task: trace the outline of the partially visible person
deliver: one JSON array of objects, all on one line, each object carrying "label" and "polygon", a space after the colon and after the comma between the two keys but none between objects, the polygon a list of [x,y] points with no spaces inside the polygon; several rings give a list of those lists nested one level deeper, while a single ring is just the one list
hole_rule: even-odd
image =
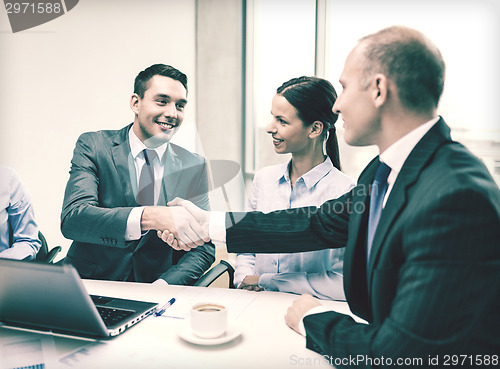
[{"label": "partially visible person", "polygon": [[[214,247],[200,242],[196,253],[186,253],[173,250],[158,239],[155,232],[148,232],[163,227],[164,222],[186,216],[187,212],[170,213],[165,204],[176,197],[187,197],[204,209],[209,209],[207,169],[205,158],[169,142],[182,124],[187,101],[187,76],[171,65],[155,64],[140,72],[134,80],[134,91],[130,100],[130,107],[134,115],[133,123],[119,130],[107,130],[85,133],[80,136],[75,147],[61,215],[61,229],[64,236],[74,241],[64,261],[73,265],[84,278],[142,282],[154,282],[184,285],[193,284],[211,265],[215,258]],[[192,227],[188,226],[184,235],[188,237]]]},{"label": "partially visible person", "polygon": [[[272,136],[275,152],[279,154],[291,153],[292,157],[288,163],[266,167],[256,173],[248,201],[249,210],[267,213],[275,210],[311,206],[319,206],[326,201],[340,196],[354,187],[353,181],[340,171],[339,149],[334,124],[339,116],[331,111],[338,95],[329,81],[320,78],[304,76],[287,81],[279,87],[273,99],[271,112],[273,118],[266,130]],[[262,290],[286,292],[299,294],[308,293],[321,299],[344,300],[342,271],[344,249],[328,249],[302,253],[266,254],[237,254],[234,284],[239,288],[256,291]]]},{"label": "partially visible person", "polygon": [[0,258],[16,259],[21,260],[34,260],[41,246],[41,242],[38,237],[38,227],[35,221],[33,208],[30,196],[22,184],[16,172],[12,169],[8,167],[0,166]]}]

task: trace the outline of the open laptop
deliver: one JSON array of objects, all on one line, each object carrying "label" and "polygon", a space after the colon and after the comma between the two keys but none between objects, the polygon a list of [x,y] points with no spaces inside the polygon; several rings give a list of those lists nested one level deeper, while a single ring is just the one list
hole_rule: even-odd
[{"label": "open laptop", "polygon": [[0,321],[8,325],[26,328],[94,338],[107,338],[115,336],[155,312],[158,304],[154,303],[99,296],[92,296],[88,294],[75,268],[70,265],[58,265],[0,259]]}]

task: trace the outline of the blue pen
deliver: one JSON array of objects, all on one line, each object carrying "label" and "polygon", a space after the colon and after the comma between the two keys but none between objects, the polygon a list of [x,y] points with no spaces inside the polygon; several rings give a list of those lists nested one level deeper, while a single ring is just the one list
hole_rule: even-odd
[{"label": "blue pen", "polygon": [[155,316],[161,316],[165,311],[168,307],[169,307],[176,301],[175,298],[173,298],[167,302],[161,309],[155,312]]}]

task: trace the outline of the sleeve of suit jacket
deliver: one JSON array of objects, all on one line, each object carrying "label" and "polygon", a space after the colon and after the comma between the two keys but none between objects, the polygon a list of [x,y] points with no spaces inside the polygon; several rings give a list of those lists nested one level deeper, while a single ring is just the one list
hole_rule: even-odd
[{"label": "sleeve of suit jacket", "polygon": [[353,190],[337,199],[328,201],[318,208],[314,206],[300,208],[280,210],[265,214],[257,212],[239,213],[228,213],[226,217],[226,226],[227,230],[226,237],[228,252],[245,253],[282,253],[312,251],[328,248],[335,248],[346,247],[349,215],[352,210],[352,194]]},{"label": "sleeve of suit jacket", "polygon": [[[478,190],[470,187],[457,190],[443,186],[436,191],[421,190],[427,201],[415,201],[415,207],[407,213],[409,218],[394,236],[402,246],[402,253],[393,255],[394,279],[377,278],[378,289],[395,290],[394,296],[387,296],[387,318],[378,323],[365,324],[357,323],[350,317],[334,312],[329,312],[307,316],[304,321],[307,337],[307,347],[322,354],[341,359],[360,357],[359,367],[370,366],[365,357],[394,359],[419,357],[428,361],[428,355],[440,355],[441,365],[444,355],[498,352],[500,341],[498,330],[487,328],[488,316],[498,315],[499,301],[500,249],[497,242],[500,238],[498,190],[488,193],[483,192],[478,182]],[[345,196],[324,204],[319,210],[308,215],[307,208],[264,214],[233,214],[227,217],[227,225],[236,224],[227,230],[227,243],[229,252],[283,252],[304,251],[302,246],[315,244],[319,248],[340,246],[337,238],[346,238],[346,212],[324,211],[326,205],[333,209],[341,209],[341,203],[346,205],[349,198]],[[374,270],[382,275],[391,275],[390,271]],[[384,297],[371,295],[372,300]],[[381,303],[372,306],[385,306]]]},{"label": "sleeve of suit jacket", "polygon": [[[395,363],[398,358],[422,358],[424,364],[438,355],[440,366],[444,363],[445,355],[467,355],[490,354],[499,353],[500,339],[497,328],[487,327],[495,322],[494,316],[499,310],[499,295],[500,250],[498,242],[500,238],[498,199],[494,202],[484,193],[472,189],[450,192],[443,188],[442,193],[433,195],[436,201],[428,202],[425,207],[415,208],[412,221],[401,232],[404,253],[398,256],[405,259],[394,280],[380,280],[387,290],[396,290],[393,299],[389,298],[387,318],[378,324],[358,324],[350,317],[333,312],[329,312],[307,316],[304,320],[307,337],[307,347],[324,355],[347,359],[361,355],[360,367],[369,367],[366,357],[391,359]],[[470,362],[466,361],[464,367],[471,367]],[[393,260],[396,266],[402,260]],[[375,269],[374,273],[384,274],[379,270]]]},{"label": "sleeve of suit jacket", "polygon": [[[196,282],[213,263],[215,260],[215,246],[210,242],[198,247],[190,252],[177,251],[176,253],[182,255],[177,264],[168,269],[161,277],[169,284],[186,285],[191,285]],[[196,167],[201,169],[195,176],[199,181],[193,192],[196,195],[190,199],[196,205],[205,210],[210,210],[208,192],[208,178],[205,160],[203,159],[204,165]]]},{"label": "sleeve of suit jacket", "polygon": [[99,174],[98,159],[98,149],[92,133],[84,133],[79,137],[74,150],[71,165],[70,176],[66,188],[61,216],[61,230],[66,238],[88,243],[109,245],[109,240],[113,240],[113,247],[126,247],[125,234],[127,219],[133,207],[103,207],[99,201]]}]

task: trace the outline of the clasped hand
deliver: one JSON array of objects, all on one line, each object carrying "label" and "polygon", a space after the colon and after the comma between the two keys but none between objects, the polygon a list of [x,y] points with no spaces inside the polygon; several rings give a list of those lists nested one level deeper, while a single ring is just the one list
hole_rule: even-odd
[{"label": "clasped hand", "polygon": [[177,250],[189,251],[192,249],[202,245],[210,240],[208,229],[209,221],[209,212],[201,209],[189,201],[177,198],[168,203],[166,209],[170,215],[165,214],[166,221],[159,227],[155,227],[158,237],[174,249]]}]

